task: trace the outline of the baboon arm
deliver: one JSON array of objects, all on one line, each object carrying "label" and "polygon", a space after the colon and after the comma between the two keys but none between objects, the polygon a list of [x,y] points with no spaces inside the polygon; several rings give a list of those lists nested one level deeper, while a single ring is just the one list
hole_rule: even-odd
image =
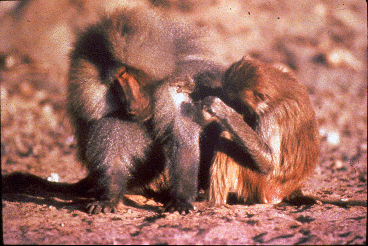
[{"label": "baboon arm", "polygon": [[232,140],[242,148],[244,149],[245,153],[250,154],[252,158],[255,162],[258,168],[261,173],[268,173],[272,170],[273,164],[273,155],[271,147],[245,122],[243,116],[239,114],[234,110],[228,106],[219,99],[215,99],[214,101],[208,110],[210,113],[218,118],[220,123],[226,130],[230,132],[232,136]]}]

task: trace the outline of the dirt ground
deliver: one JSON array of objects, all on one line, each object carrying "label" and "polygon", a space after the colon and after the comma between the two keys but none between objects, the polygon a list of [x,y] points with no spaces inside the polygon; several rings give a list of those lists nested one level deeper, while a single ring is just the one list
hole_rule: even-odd
[{"label": "dirt ground", "polygon": [[[334,1],[321,0],[301,1],[225,1],[207,0],[197,3],[193,0],[130,1],[164,11],[169,15],[194,21],[200,27],[206,26],[214,38],[207,44],[214,49],[217,58],[230,64],[248,53],[267,62],[280,62],[290,66],[309,90],[312,103],[316,111],[321,139],[321,151],[318,167],[302,188],[304,193],[330,202],[311,205],[293,206],[285,204],[277,205],[231,205],[224,207],[210,207],[204,202],[195,202],[195,211],[185,216],[174,213],[162,213],[162,205],[142,196],[130,195],[120,204],[116,213],[90,216],[81,210],[80,204],[69,200],[20,194],[2,194],[2,209],[3,243],[8,244],[354,244],[366,244],[367,199],[367,3],[360,0]],[[0,47],[1,115],[1,170],[3,175],[18,171],[61,182],[76,182],[87,174],[76,158],[75,141],[65,108],[65,88],[68,63],[67,54],[76,35],[86,26],[94,21],[100,10],[109,10],[116,7],[106,1],[57,1],[31,0],[20,6],[15,2],[0,2],[0,35],[2,39]],[[41,12],[37,10],[40,5],[45,6]],[[124,6],[129,1],[119,1]]]}]

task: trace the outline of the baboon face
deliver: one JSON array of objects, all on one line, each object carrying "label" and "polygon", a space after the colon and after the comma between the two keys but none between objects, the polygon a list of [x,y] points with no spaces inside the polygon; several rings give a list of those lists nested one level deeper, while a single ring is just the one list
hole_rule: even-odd
[{"label": "baboon face", "polygon": [[145,120],[149,119],[152,115],[151,108],[151,100],[147,90],[145,90],[145,86],[151,81],[149,77],[144,72],[123,66],[117,73],[115,76],[116,80],[121,87],[123,91],[123,95],[118,96],[124,96],[123,101],[126,102],[126,110],[128,114],[131,117],[136,120]]}]

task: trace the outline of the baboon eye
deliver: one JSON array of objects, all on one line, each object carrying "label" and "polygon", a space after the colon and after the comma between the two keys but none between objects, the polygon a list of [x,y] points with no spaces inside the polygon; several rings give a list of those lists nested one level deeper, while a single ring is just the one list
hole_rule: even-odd
[{"label": "baboon eye", "polygon": [[131,34],[132,30],[133,30],[131,26],[127,23],[123,23],[125,24],[122,24],[121,31],[121,35],[124,36],[128,34]]},{"label": "baboon eye", "polygon": [[236,92],[232,91],[228,91],[227,94],[227,96],[229,100],[233,100],[237,98]]},{"label": "baboon eye", "polygon": [[264,94],[254,91],[254,95],[260,99],[260,100],[264,101],[265,99],[265,98]]}]

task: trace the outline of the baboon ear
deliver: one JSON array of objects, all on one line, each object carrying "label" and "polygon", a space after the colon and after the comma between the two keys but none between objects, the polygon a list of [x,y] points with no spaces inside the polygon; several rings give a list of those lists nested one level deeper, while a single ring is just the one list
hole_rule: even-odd
[{"label": "baboon ear", "polygon": [[127,108],[128,112],[133,118],[141,120],[147,120],[152,116],[150,98],[147,92],[145,92],[143,88],[146,81],[141,81],[147,78],[142,78],[137,74],[132,71],[128,71],[126,67],[122,67],[115,76],[115,78],[119,83],[123,90],[127,103]]}]

